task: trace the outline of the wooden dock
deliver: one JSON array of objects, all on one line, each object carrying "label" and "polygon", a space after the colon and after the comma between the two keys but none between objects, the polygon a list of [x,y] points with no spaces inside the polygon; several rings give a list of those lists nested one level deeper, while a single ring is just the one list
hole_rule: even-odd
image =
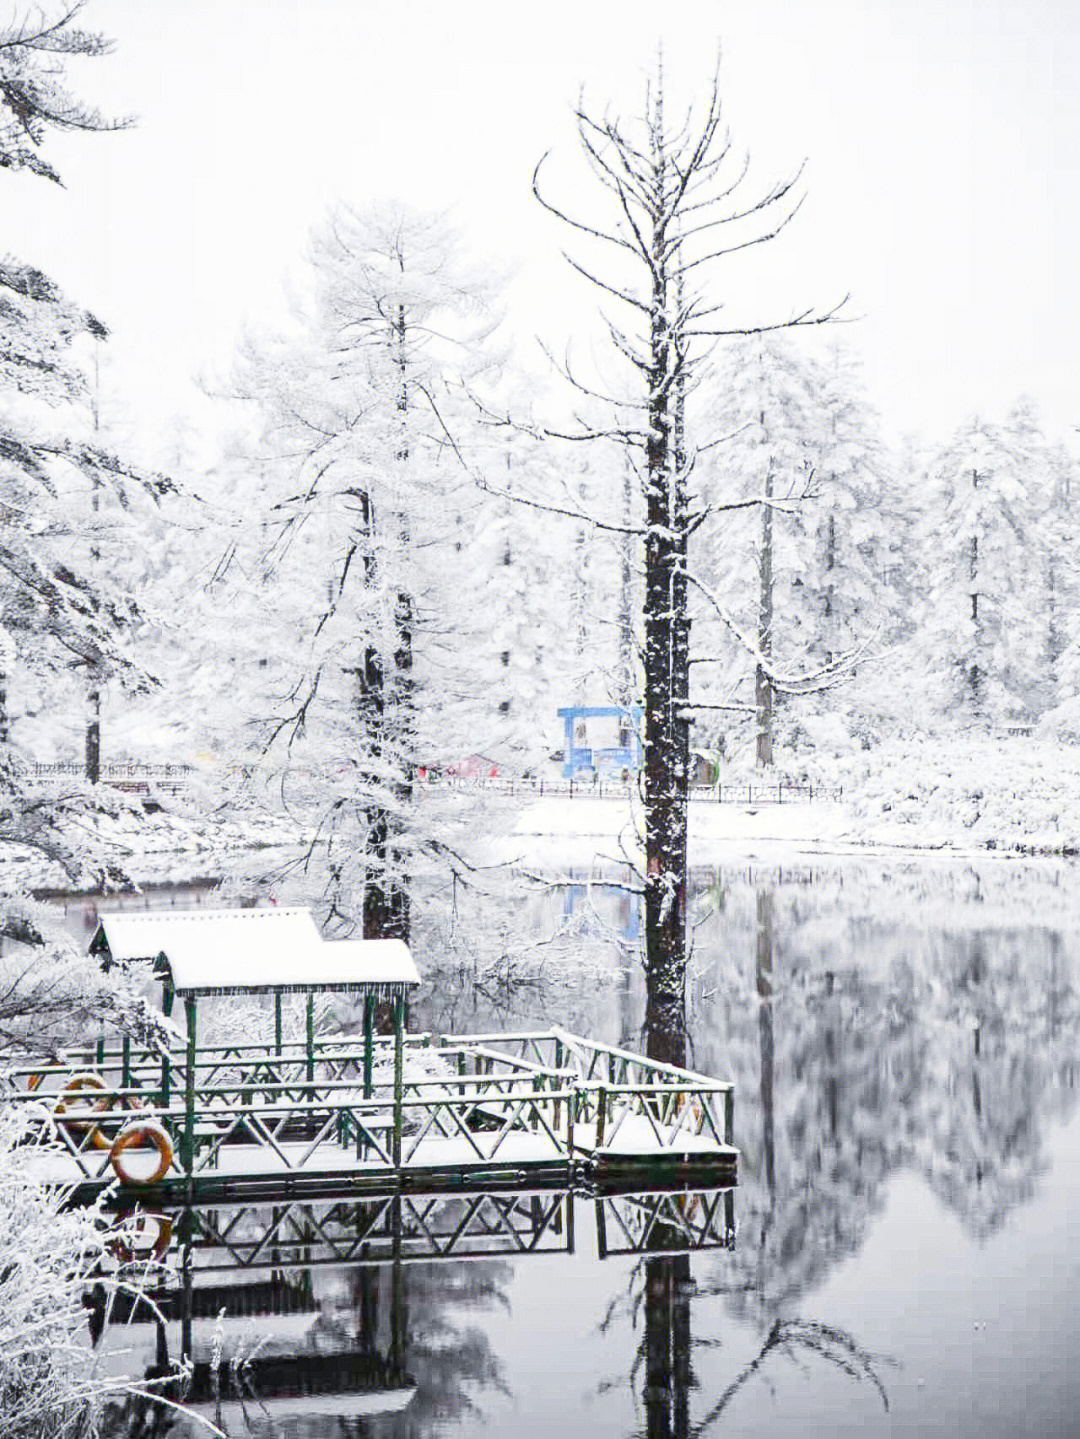
[{"label": "wooden dock", "polygon": [[[123,1043],[99,1046],[60,1065],[12,1071],[10,1102],[23,1108],[28,1124],[27,1170],[88,1197],[113,1184],[127,1200],[200,1203],[261,1195],[283,1197],[522,1185],[567,1186],[587,1180],[657,1176],[731,1183],[735,1169],[732,1085],[553,1029],[509,1035],[368,1037],[364,1040],[308,1038],[305,1043],[205,1046],[161,1054]],[[117,1163],[120,1136],[128,1137]]]}]

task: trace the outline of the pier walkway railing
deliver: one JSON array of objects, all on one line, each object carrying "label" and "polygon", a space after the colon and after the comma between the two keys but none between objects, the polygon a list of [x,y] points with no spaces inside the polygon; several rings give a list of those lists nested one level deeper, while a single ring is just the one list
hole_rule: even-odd
[{"label": "pier walkway railing", "polygon": [[50,1144],[39,1152],[45,1176],[60,1182],[106,1184],[118,1176],[128,1186],[260,1182],[367,1174],[484,1173],[498,1169],[552,1173],[575,1163],[605,1161],[617,1166],[668,1156],[703,1162],[732,1159],[733,1091],[732,1085],[556,1030],[518,1034],[441,1037],[407,1035],[402,1066],[395,1072],[391,1039],[330,1038],[302,1043],[225,1045],[200,1048],[193,1064],[186,1051],[155,1053],[126,1041],[74,1055],[66,1064],[9,1069],[2,1102],[22,1109],[31,1133]]}]

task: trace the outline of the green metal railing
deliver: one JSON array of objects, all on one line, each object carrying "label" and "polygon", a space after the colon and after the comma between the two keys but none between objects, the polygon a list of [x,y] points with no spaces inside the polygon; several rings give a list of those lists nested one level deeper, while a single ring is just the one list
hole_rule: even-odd
[{"label": "green metal railing", "polygon": [[[109,1146],[124,1127],[154,1121],[166,1131],[174,1152],[170,1175],[334,1173],[369,1165],[387,1168],[573,1158],[574,1154],[708,1153],[732,1144],[733,1085],[555,1030],[508,1035],[406,1036],[405,1054],[424,1051],[429,1074],[408,1076],[395,1061],[394,1039],[318,1039],[302,1042],[189,1047],[162,1054],[126,1042],[98,1045],[59,1064],[8,1069],[5,1102],[23,1106],[39,1132],[50,1131],[88,1180],[109,1177]],[[65,1096],[65,1087],[76,1075],[93,1075],[103,1087]]]}]

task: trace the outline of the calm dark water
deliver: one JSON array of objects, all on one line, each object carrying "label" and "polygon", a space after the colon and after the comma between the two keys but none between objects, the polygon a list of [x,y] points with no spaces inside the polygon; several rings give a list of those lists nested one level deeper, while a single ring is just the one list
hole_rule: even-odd
[{"label": "calm dark water", "polygon": [[[259,1337],[282,1358],[366,1352],[387,1363],[363,1392],[331,1396],[221,1410],[229,1434],[334,1439],[350,1436],[565,1436],[1028,1435],[1080,1435],[1080,1121],[1076,1092],[1080,1039],[1080,871],[1063,865],[846,862],[799,865],[742,864],[696,875],[689,1017],[695,1066],[737,1082],[736,1138],[743,1156],[734,1204],[736,1244],[688,1254],[602,1255],[593,1201],[576,1200],[572,1250],[562,1228],[549,1252],[309,1271],[304,1302],[276,1319],[256,1312],[222,1322],[222,1358],[238,1343],[241,1359]],[[634,899],[585,889],[557,900],[595,931],[584,981],[562,969],[516,984],[435,969],[418,1022],[445,1030],[554,1021],[632,1043],[641,1014],[639,982],[618,941],[633,945]],[[191,1421],[162,1418],[156,1431],[127,1414],[113,1433],[197,1434]],[[213,1347],[211,1314],[195,1325],[201,1345]],[[179,1322],[170,1317],[167,1350],[177,1351]],[[121,1332],[109,1330],[101,1344],[124,1346]]]}]

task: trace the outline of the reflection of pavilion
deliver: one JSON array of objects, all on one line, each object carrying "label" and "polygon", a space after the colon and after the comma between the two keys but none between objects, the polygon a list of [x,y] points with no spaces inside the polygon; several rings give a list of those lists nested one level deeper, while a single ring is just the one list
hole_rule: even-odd
[{"label": "reflection of pavilion", "polygon": [[133,1241],[148,1248],[171,1237],[159,1279],[141,1293],[116,1300],[107,1314],[102,1293],[88,1295],[92,1333],[99,1342],[108,1322],[121,1323],[125,1368],[140,1368],[147,1378],[165,1375],[176,1360],[184,1361],[189,1375],[164,1392],[234,1434],[247,1433],[245,1412],[273,1418],[290,1414],[345,1416],[401,1411],[412,1405],[417,1389],[410,1352],[410,1279],[442,1263],[480,1279],[493,1260],[575,1251],[576,1212],[583,1205],[593,1211],[600,1254],[677,1254],[731,1247],[734,1241],[733,1191],[614,1190],[600,1194],[555,1190],[417,1194],[340,1199],[309,1203],[206,1207],[138,1217],[136,1237],[118,1241],[129,1253]]}]

